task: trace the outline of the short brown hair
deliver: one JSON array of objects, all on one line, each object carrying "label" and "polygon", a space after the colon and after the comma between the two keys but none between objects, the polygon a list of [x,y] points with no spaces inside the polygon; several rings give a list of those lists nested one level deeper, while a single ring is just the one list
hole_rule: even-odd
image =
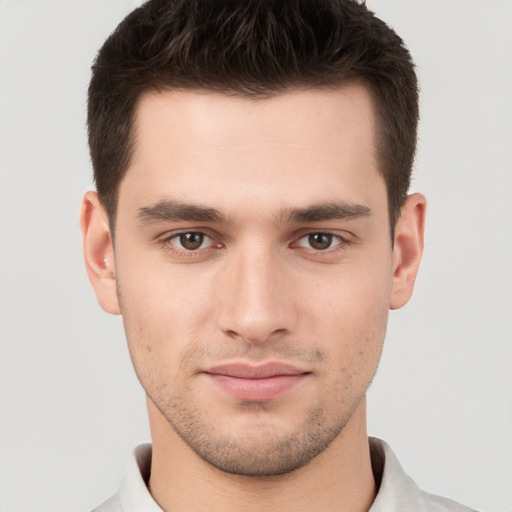
[{"label": "short brown hair", "polygon": [[412,60],[400,37],[361,3],[353,0],[149,0],[126,17],[104,43],[93,65],[88,100],[88,130],[90,151],[98,194],[113,224],[116,210],[119,185],[129,166],[134,147],[132,130],[137,101],[145,92],[178,89],[208,90],[254,98],[276,95],[295,88],[334,88],[349,82],[359,82],[369,87],[374,100],[377,124],[376,141],[380,171],[384,176],[387,188],[390,224],[393,229],[408,191],[415,151],[418,116],[418,98],[417,81]]}]

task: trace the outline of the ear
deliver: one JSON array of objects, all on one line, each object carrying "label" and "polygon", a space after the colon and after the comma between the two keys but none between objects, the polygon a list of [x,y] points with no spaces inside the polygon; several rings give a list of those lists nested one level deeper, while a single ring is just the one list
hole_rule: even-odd
[{"label": "ear", "polygon": [[393,277],[390,309],[398,309],[405,305],[412,295],[415,282],[424,247],[424,234],[426,210],[426,198],[420,194],[411,194],[407,199],[401,210],[401,215],[396,224],[393,253]]},{"label": "ear", "polygon": [[120,314],[120,310],[116,286],[114,250],[108,218],[106,212],[95,191],[89,191],[83,196],[80,215],[80,226],[82,234],[84,256],[87,273],[101,307],[107,312],[115,315]]}]

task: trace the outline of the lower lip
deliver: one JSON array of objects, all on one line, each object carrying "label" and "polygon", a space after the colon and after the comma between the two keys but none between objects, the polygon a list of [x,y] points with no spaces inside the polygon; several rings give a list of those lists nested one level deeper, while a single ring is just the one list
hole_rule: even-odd
[{"label": "lower lip", "polygon": [[265,401],[273,399],[296,385],[304,379],[308,374],[285,375],[281,375],[265,378],[252,379],[235,377],[217,374],[207,374],[212,381],[224,391],[236,398],[241,400],[252,401]]}]

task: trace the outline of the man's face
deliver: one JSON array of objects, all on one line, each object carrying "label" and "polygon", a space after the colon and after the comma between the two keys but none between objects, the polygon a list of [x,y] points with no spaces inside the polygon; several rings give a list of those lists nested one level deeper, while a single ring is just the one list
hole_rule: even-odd
[{"label": "man's face", "polygon": [[362,86],[348,86],[336,91],[298,91],[263,100],[237,99],[214,93],[172,92],[149,94],[141,99],[136,116],[136,149],[132,164],[120,186],[115,236],[115,271],[117,289],[131,356],[138,376],[153,406],[153,414],[160,415],[199,456],[225,471],[247,475],[285,473],[307,463],[333,441],[360,405],[377,368],[385,332],[393,279],[393,256],[389,225],[385,182],[378,171],[371,97]]}]

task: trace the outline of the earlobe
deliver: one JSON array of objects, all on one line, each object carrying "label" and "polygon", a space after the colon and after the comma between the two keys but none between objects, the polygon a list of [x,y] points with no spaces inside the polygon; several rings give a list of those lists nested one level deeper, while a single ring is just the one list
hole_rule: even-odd
[{"label": "earlobe", "polygon": [[116,315],[121,313],[117,296],[114,253],[110,228],[107,214],[95,191],[89,191],[83,197],[80,216],[80,226],[82,234],[84,257],[87,273],[101,307],[107,312]]},{"label": "earlobe", "polygon": [[423,251],[426,208],[426,198],[420,194],[411,194],[407,199],[401,210],[401,215],[396,224],[393,254],[393,279],[390,309],[398,309],[405,305],[412,295],[417,274]]}]

